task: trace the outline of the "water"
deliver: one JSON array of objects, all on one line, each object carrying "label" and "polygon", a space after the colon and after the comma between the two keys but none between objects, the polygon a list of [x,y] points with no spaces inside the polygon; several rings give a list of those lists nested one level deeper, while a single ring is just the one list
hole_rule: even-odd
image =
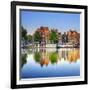
[{"label": "water", "polygon": [[22,53],[21,66],[20,74],[21,78],[40,78],[44,77],[42,78],[46,77],[44,78],[49,77],[60,77],[75,76],[80,76],[80,51],[79,49],[71,48],[72,49],[68,48],[62,48],[58,49],[54,48],[35,48],[37,49],[32,49],[22,50]]}]

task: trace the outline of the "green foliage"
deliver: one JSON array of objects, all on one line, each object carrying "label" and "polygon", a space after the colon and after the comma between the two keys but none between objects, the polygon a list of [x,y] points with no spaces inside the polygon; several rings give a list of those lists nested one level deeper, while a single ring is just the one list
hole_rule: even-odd
[{"label": "green foliage", "polygon": [[22,27],[21,26],[21,31],[22,39],[27,40],[27,30]]},{"label": "green foliage", "polygon": [[26,62],[27,54],[22,54],[21,57],[21,67],[23,67],[23,66]]},{"label": "green foliage", "polygon": [[56,63],[58,59],[58,55],[57,52],[54,52],[50,54],[49,59],[50,59],[52,64]]},{"label": "green foliage", "polygon": [[34,35],[34,41],[39,42],[41,41],[41,36],[39,32],[37,30]]},{"label": "green foliage", "polygon": [[57,43],[58,40],[58,36],[56,31],[52,30],[50,34],[50,42],[53,43]]},{"label": "green foliage", "polygon": [[27,38],[29,42],[32,41],[32,36],[31,35],[27,35]]},{"label": "green foliage", "polygon": [[40,52],[35,52],[34,57],[36,62],[40,62],[41,57]]},{"label": "green foliage", "polygon": [[22,27],[21,28],[21,39],[23,43],[24,44],[22,44],[25,49],[25,46],[28,42],[30,39],[31,41],[30,36],[27,35],[27,30]]}]

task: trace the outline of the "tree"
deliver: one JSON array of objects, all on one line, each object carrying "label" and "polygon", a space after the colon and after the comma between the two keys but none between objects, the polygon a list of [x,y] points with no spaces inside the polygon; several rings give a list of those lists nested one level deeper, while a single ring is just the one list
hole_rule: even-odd
[{"label": "tree", "polygon": [[27,35],[28,42],[32,42],[32,35]]},{"label": "tree", "polygon": [[21,34],[23,39],[27,39],[27,36],[26,38],[27,34],[27,30],[22,27],[21,28]]},{"label": "tree", "polygon": [[41,41],[41,36],[39,32],[37,30],[34,34],[34,41],[39,42]]},{"label": "tree", "polygon": [[27,44],[28,37],[27,36],[27,30],[25,29],[21,26],[21,39],[24,47],[25,44]]},{"label": "tree", "polygon": [[50,37],[51,44],[52,43],[57,43],[58,41],[58,35],[56,31],[55,30],[51,30]]}]

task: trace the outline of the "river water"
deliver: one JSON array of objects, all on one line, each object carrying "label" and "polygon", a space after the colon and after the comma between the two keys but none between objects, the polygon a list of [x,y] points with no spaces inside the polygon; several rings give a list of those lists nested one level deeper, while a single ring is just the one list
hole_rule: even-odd
[{"label": "river water", "polygon": [[51,77],[60,77],[75,76],[80,76],[80,49],[78,48],[62,48],[58,49],[54,48],[35,48],[33,49],[25,49],[21,51],[22,55],[20,56],[22,57],[21,60],[20,64],[21,62],[20,75],[21,79],[28,78],[40,78],[44,77],[42,78]]}]

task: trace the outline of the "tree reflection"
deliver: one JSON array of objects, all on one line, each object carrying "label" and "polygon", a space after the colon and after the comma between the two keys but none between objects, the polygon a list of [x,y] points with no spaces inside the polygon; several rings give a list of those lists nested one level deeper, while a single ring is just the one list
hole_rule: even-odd
[{"label": "tree reflection", "polygon": [[37,49],[34,53],[34,60],[40,64],[42,68],[45,64],[45,66],[48,66],[49,63],[54,64],[59,62],[57,61],[63,61],[61,60],[67,61],[71,63],[73,62],[77,62],[77,61],[80,57],[80,50],[78,49],[73,49],[75,48],[71,49],[60,49],[57,51],[58,50],[54,51],[47,51],[47,49],[45,48],[39,48],[38,52]]},{"label": "tree reflection", "polygon": [[41,57],[40,52],[35,51],[37,52],[34,53],[34,57],[36,62],[40,62]]},{"label": "tree reflection", "polygon": [[38,62],[41,66],[42,68],[45,64],[47,67],[50,62],[53,64],[57,62],[58,58],[58,52],[54,51],[56,52],[47,52],[45,48],[40,48],[40,50],[35,52],[34,54],[34,58],[36,62]]},{"label": "tree reflection", "polygon": [[54,52],[50,53],[50,54],[49,58],[52,64],[56,63],[58,60],[58,53],[57,52]]},{"label": "tree reflection", "polygon": [[26,54],[21,54],[21,66],[22,68],[24,64],[25,64],[27,60],[27,54],[25,53]]}]

